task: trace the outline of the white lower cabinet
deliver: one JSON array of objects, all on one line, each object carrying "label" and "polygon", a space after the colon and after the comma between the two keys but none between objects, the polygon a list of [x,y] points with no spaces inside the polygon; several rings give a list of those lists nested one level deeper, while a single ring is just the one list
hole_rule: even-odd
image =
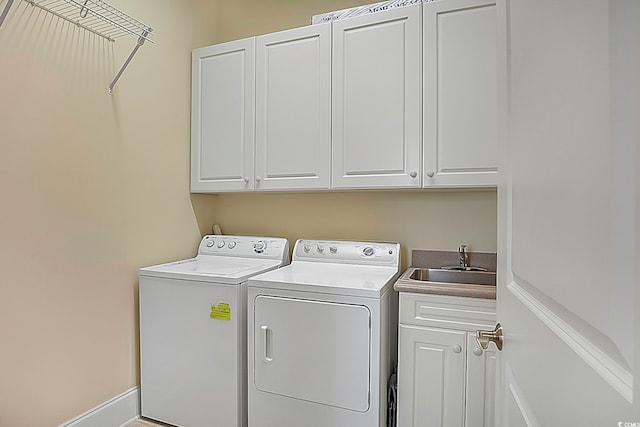
[{"label": "white lower cabinet", "polygon": [[462,426],[464,417],[465,378],[464,373],[466,346],[465,332],[461,331],[432,329],[401,324],[399,334],[399,367],[398,414],[399,426]]},{"label": "white lower cabinet", "polygon": [[494,397],[497,356],[492,343],[488,350],[481,350],[475,339],[475,330],[480,329],[492,329],[495,323],[495,301],[470,298],[408,293],[400,293],[399,357],[398,372],[398,427],[463,427],[492,427],[494,423]]},{"label": "white lower cabinet", "polygon": [[[467,332],[466,382],[465,403],[465,421],[464,425],[467,427],[491,427],[495,426],[494,410],[495,402],[495,384],[498,365],[497,352],[492,343],[487,350],[482,350],[476,341],[475,336],[475,332]],[[493,329],[493,327],[489,327],[486,329]]]}]

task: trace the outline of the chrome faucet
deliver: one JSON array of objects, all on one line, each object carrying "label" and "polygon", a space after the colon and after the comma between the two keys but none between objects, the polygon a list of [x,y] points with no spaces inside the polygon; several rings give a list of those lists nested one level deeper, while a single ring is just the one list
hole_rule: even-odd
[{"label": "chrome faucet", "polygon": [[462,268],[467,269],[469,266],[469,255],[466,250],[467,249],[467,245],[463,244],[461,244],[458,249],[459,255],[459,267]]},{"label": "chrome faucet", "polygon": [[468,251],[468,246],[465,244],[461,244],[458,248],[459,261],[458,265],[444,266],[440,269],[448,270],[465,271],[485,272],[488,270],[483,267],[471,267],[470,262],[470,255]]}]

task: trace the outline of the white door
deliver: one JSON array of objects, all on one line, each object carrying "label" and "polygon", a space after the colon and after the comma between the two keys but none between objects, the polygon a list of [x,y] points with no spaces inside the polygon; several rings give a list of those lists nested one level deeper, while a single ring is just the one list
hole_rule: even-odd
[{"label": "white door", "polygon": [[331,46],[331,23],[325,23],[256,37],[256,139],[255,190],[302,189],[328,189],[330,184],[331,124],[330,110]]},{"label": "white door", "polygon": [[508,85],[501,94],[503,119],[504,165],[508,167],[504,184],[499,187],[499,261],[498,320],[504,328],[504,347],[500,355],[502,388],[497,407],[501,426],[640,426],[640,300],[639,217],[639,90],[640,1],[510,0],[500,3],[504,46]]},{"label": "white door", "polygon": [[332,157],[332,184],[334,188],[399,187],[420,187],[420,151],[421,53],[421,6],[419,4],[333,22],[332,133],[333,150]]},{"label": "white door", "polygon": [[368,411],[370,403],[371,338],[370,325],[371,312],[365,306],[259,295],[255,298],[254,305],[253,340],[254,344],[254,383],[258,390],[287,397],[360,412]]},{"label": "white door", "polygon": [[250,38],[192,50],[192,119],[191,152],[191,192],[228,191],[249,190],[253,188],[253,180],[255,109],[255,38]]}]

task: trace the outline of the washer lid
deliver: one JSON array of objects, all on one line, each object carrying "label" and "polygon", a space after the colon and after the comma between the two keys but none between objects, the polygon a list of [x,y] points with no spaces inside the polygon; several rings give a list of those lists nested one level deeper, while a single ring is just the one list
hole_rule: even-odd
[{"label": "washer lid", "polygon": [[167,278],[234,284],[241,283],[247,280],[250,276],[277,268],[282,264],[281,260],[247,258],[200,255],[195,258],[147,267],[140,269],[140,276]]},{"label": "washer lid", "polygon": [[248,286],[266,288],[294,290],[321,293],[373,297],[379,297],[391,287],[398,276],[399,272],[397,267],[350,265],[342,264],[294,261],[288,266],[252,277],[248,281]]}]

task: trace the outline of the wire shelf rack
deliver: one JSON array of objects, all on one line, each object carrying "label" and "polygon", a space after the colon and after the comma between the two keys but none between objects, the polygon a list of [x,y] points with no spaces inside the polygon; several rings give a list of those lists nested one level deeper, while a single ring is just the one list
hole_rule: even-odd
[{"label": "wire shelf rack", "polygon": [[[152,37],[154,29],[117,8],[102,0],[22,0],[30,5],[41,9],[96,35],[113,42],[124,36],[137,36],[137,42],[133,50],[109,86],[108,93],[112,94],[115,85],[138,50],[146,42],[154,43]],[[15,0],[7,0],[4,8],[0,12],[0,28],[8,13]]]}]

